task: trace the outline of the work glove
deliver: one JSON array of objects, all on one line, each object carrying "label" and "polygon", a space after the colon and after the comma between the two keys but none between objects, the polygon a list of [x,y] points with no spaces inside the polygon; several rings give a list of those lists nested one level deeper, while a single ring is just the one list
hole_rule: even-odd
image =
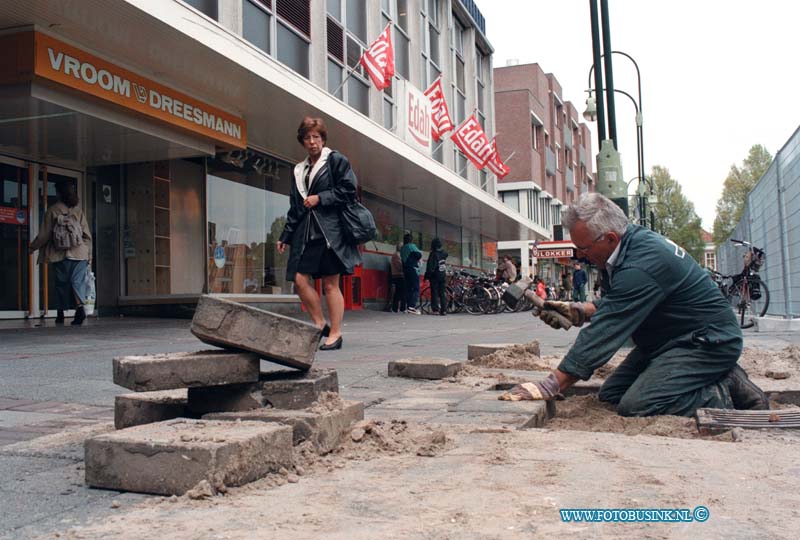
[{"label": "work glove", "polygon": [[544,380],[524,383],[514,386],[507,392],[498,397],[499,400],[513,401],[530,400],[543,400],[548,401],[557,397],[560,392],[560,385],[555,374],[551,372]]},{"label": "work glove", "polygon": [[553,328],[558,329],[562,328],[562,325],[558,318],[554,316],[553,311],[558,312],[572,322],[573,326],[579,327],[583,325],[586,319],[583,303],[575,302],[546,301],[542,310],[539,314],[539,318]]}]

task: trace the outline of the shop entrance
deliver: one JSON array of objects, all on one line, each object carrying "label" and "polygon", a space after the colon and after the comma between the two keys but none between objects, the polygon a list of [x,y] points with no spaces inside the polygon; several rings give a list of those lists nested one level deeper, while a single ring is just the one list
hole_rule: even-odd
[{"label": "shop entrance", "polygon": [[[0,318],[55,317],[54,284],[52,273],[46,264],[36,265],[38,254],[28,254],[28,246],[37,233],[47,208],[57,201],[56,182],[73,182],[78,194],[83,194],[82,175],[78,172],[36,164],[0,156],[0,260]],[[86,208],[82,195],[80,204]]]}]

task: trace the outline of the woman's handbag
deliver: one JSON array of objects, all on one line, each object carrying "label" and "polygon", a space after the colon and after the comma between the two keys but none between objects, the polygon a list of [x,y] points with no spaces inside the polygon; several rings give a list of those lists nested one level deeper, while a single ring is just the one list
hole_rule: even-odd
[{"label": "woman's handbag", "polygon": [[375,221],[370,211],[364,206],[357,201],[353,201],[343,208],[340,212],[340,216],[345,240],[349,245],[359,245],[374,239],[377,233]]}]

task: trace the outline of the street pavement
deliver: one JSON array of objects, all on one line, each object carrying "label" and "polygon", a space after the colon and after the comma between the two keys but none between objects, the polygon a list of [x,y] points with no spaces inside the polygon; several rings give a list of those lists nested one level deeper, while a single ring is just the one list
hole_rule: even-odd
[{"label": "street pavement", "polygon": [[[127,505],[147,496],[86,488],[83,482],[83,439],[94,430],[106,429],[113,420],[114,396],[130,391],[112,384],[112,358],[124,355],[202,350],[209,348],[189,333],[189,319],[102,318],[89,320],[83,327],[55,326],[51,320],[43,324],[0,321],[0,478],[0,539],[26,539],[82,523],[88,519],[113,515],[115,502]],[[521,343],[538,339],[543,355],[564,355],[578,333],[551,329],[527,313],[474,316],[462,313],[445,317],[360,311],[346,313],[342,350],[318,352],[314,365],[337,368],[343,398],[364,400],[368,405],[402,392],[419,383],[385,377],[389,360],[419,356],[433,356],[465,360],[469,343]],[[757,333],[745,330],[745,346],[775,349],[800,342],[798,333]],[[262,361],[262,370],[281,367]]]}]

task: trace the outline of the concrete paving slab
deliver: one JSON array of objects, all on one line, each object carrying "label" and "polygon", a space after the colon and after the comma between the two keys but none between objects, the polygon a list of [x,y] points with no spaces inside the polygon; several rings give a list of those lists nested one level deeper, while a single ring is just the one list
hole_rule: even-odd
[{"label": "concrete paving slab", "polygon": [[503,391],[486,391],[477,393],[472,397],[449,408],[447,412],[457,412],[468,413],[472,412],[483,413],[497,413],[502,414],[517,413],[527,415],[530,420],[520,427],[526,428],[543,426],[547,420],[555,415],[555,402],[533,401],[502,401],[498,399]]},{"label": "concrete paving slab", "polygon": [[365,419],[378,421],[403,420],[411,422],[428,423],[432,422],[434,418],[441,414],[441,411],[433,410],[400,410],[376,406],[365,409]]},{"label": "concrete paving slab", "polygon": [[293,443],[297,445],[305,441],[311,441],[320,454],[326,454],[338,447],[340,443],[342,433],[353,423],[364,419],[364,406],[363,402],[344,401],[341,407],[336,409],[322,412],[309,409],[293,410],[266,408],[242,412],[211,413],[204,416],[204,419],[213,420],[236,421],[234,420],[251,421],[274,422],[290,426],[293,430]]},{"label": "concrete paving slab", "polygon": [[114,419],[115,428],[120,429],[182,417],[186,415],[188,402],[188,393],[186,389],[149,392],[141,392],[119,395],[115,397]]},{"label": "concrete paving slab", "polygon": [[463,363],[458,361],[446,358],[430,357],[415,357],[413,358],[403,359],[392,361],[388,363],[388,377],[400,377],[418,379],[442,379],[455,376],[463,367]]},{"label": "concrete paving slab", "polygon": [[515,345],[515,343],[483,343],[481,344],[469,344],[467,347],[467,359],[470,360],[496,352],[498,350]]},{"label": "concrete paving slab", "polygon": [[213,485],[217,476],[226,486],[241,486],[292,464],[292,430],[289,426],[260,422],[229,422],[180,419],[129,428],[87,439],[85,446],[85,478],[88,485],[101,488],[167,495],[181,495],[203,480],[208,480]]},{"label": "concrete paving slab", "polygon": [[236,351],[208,350],[206,351],[170,353],[147,355],[124,356],[113,359],[113,380],[115,384],[139,392],[145,392],[196,387],[202,387],[259,381],[260,360],[257,354]]},{"label": "concrete paving slab", "polygon": [[485,428],[489,429],[494,428],[523,429],[528,427],[531,420],[531,415],[526,413],[501,413],[479,412],[446,412],[431,418],[426,422],[445,425],[473,425],[477,428]]},{"label": "concrete paving slab", "polygon": [[203,342],[216,346],[254,352],[263,358],[285,366],[305,370],[310,368],[317,352],[322,331],[312,324],[243,304],[229,301],[203,294],[199,301],[192,321],[191,332]]},{"label": "concrete paving slab", "polygon": [[188,409],[190,413],[200,415],[215,412],[228,412],[245,411],[269,406],[280,409],[300,409],[308,407],[317,400],[324,391],[338,393],[338,377],[335,369],[313,369],[305,372],[292,370],[275,371],[261,374],[260,379],[257,383],[242,384],[200,388],[189,388],[188,393]]}]

